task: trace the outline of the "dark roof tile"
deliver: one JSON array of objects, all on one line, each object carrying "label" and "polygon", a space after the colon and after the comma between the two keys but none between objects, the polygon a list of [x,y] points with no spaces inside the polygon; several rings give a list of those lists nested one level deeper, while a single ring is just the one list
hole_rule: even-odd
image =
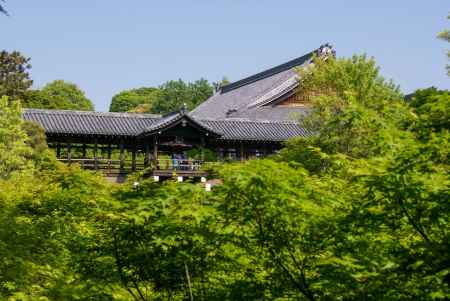
[{"label": "dark roof tile", "polygon": [[122,136],[135,136],[161,119],[160,115],[148,114],[120,113],[109,113],[82,111],[56,110],[24,109],[22,117],[26,120],[35,122],[39,124],[43,127],[47,134],[87,135]]}]

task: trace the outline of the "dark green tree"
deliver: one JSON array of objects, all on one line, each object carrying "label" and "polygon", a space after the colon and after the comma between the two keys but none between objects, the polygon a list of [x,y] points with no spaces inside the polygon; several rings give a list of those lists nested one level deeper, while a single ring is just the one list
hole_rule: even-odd
[{"label": "dark green tree", "polygon": [[16,100],[22,98],[26,91],[31,87],[33,82],[30,78],[28,71],[31,67],[29,63],[30,59],[25,57],[18,51],[8,52],[4,50],[0,52],[0,96],[9,96],[11,100]]}]

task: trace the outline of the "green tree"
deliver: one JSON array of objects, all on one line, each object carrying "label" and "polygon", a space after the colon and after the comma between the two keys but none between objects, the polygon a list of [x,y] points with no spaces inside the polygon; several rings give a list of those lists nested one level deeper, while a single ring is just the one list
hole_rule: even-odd
[{"label": "green tree", "polygon": [[410,105],[413,109],[417,117],[412,120],[412,129],[422,135],[428,135],[434,133],[443,131],[450,128],[450,92],[447,90],[439,90],[433,87],[426,89],[418,90],[413,93],[410,98]]},{"label": "green tree", "polygon": [[57,99],[44,92],[40,90],[27,90],[24,94],[21,100],[22,105],[26,108],[49,109],[64,109],[66,105],[61,105],[57,100]]},{"label": "green tree", "polygon": [[[438,34],[438,38],[448,42],[450,42],[450,32],[449,30],[445,30]],[[447,65],[447,73],[450,77],[450,65]],[[450,60],[450,51],[447,52],[447,56]],[[448,19],[450,19],[450,13],[447,18]]]},{"label": "green tree", "polygon": [[405,120],[410,114],[397,87],[391,82],[386,82],[381,76],[374,60],[363,55],[350,58],[335,59],[331,57],[325,60],[319,57],[315,59],[313,68],[300,71],[300,89],[302,93],[316,93],[318,96],[312,98],[310,111],[307,117],[300,120],[311,133],[315,133],[310,139],[312,144],[322,148],[327,153],[339,152],[356,157],[367,157],[377,152],[386,151],[386,140],[395,139],[397,126]]},{"label": "green tree", "polygon": [[207,292],[202,292],[202,286],[208,282],[209,276],[207,272],[215,265],[213,232],[214,212],[212,207],[203,206],[204,191],[196,185],[186,185],[180,186],[170,182],[164,185],[147,180],[140,183],[139,188],[134,188],[130,185],[118,190],[113,196],[120,202],[114,210],[106,211],[97,218],[99,222],[93,225],[92,235],[80,237],[85,243],[78,264],[85,276],[93,281],[106,283],[119,282],[135,300],[173,299],[186,298],[191,294],[199,297]]},{"label": "green tree", "polygon": [[110,107],[110,112],[126,112],[132,110],[147,112],[151,112],[153,103],[155,102],[158,97],[159,90],[157,88],[147,87],[123,91],[113,96]]},{"label": "green tree", "polygon": [[[448,260],[445,255],[449,252],[448,238],[449,210],[448,204],[449,166],[448,145],[449,141],[448,126],[449,97],[447,92],[430,89],[419,91],[413,96],[410,108],[396,97],[397,92],[377,76],[378,72],[369,72],[372,76],[365,74],[367,70],[375,71],[373,63],[353,58],[353,61],[337,60],[317,61],[310,73],[303,74],[304,88],[323,92],[311,102],[312,114],[304,121],[314,130],[311,138],[291,140],[281,154],[281,158],[297,169],[306,168],[327,191],[336,191],[336,195],[329,194],[325,199],[338,201],[340,212],[333,228],[336,247],[328,250],[327,254],[336,255],[334,266],[343,274],[335,279],[346,279],[347,292],[337,291],[333,294],[349,299],[386,300],[444,299],[450,297]],[[329,281],[330,274],[322,270],[320,282]],[[320,290],[316,294],[319,300],[324,292]],[[318,189],[315,184],[308,191]],[[372,94],[373,89],[380,91]]]},{"label": "green tree", "polygon": [[9,96],[11,100],[16,100],[21,98],[24,94],[26,90],[30,88],[33,82],[30,78],[28,71],[31,67],[29,63],[30,59],[25,57],[18,51],[8,52],[4,50],[0,52],[0,96]]},{"label": "green tree", "polygon": [[[41,94],[37,96],[38,99],[45,101],[46,97],[49,96],[51,100],[47,101],[49,107],[53,107],[59,109],[77,110],[90,111],[94,109],[92,101],[87,98],[82,90],[75,84],[66,82],[62,80],[56,80],[44,86],[41,91]],[[42,106],[45,107],[46,103]]]},{"label": "green tree", "polygon": [[152,110],[153,113],[162,113],[162,114],[181,109],[185,103],[189,111],[194,108],[207,99],[213,94],[213,88],[206,79],[201,79],[191,83],[186,83],[180,79],[176,81],[168,81],[159,87],[160,91],[159,97],[154,104]]},{"label": "green tree", "polygon": [[180,110],[185,104],[189,110],[194,108],[212,95],[214,88],[207,80],[203,79],[186,83],[180,79],[176,81],[169,81],[165,83],[158,88],[140,88],[121,92],[113,97],[110,107],[110,112],[126,112],[165,114],[173,111]]},{"label": "green tree", "polygon": [[21,115],[20,103],[8,101],[8,97],[5,96],[0,99],[0,178],[8,178],[14,173],[24,169],[29,166],[27,159],[31,154],[31,149],[26,145],[27,136],[22,128],[23,122]]},{"label": "green tree", "polygon": [[80,170],[75,167],[68,168],[61,164],[56,164],[50,169],[40,171],[19,173],[7,180],[0,180],[0,229],[0,254],[3,259],[0,263],[0,299],[11,300],[108,300],[126,300],[126,292],[113,283],[103,286],[82,278],[75,271],[71,250],[76,251],[70,247],[77,242],[72,239],[80,232],[85,232],[93,216],[100,208],[105,208],[109,187],[100,177]]}]

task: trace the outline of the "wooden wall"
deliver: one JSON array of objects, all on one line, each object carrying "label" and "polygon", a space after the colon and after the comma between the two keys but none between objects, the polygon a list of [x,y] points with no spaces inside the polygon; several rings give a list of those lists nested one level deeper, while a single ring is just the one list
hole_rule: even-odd
[{"label": "wooden wall", "polygon": [[308,106],[310,103],[312,97],[317,95],[317,93],[307,92],[309,93],[300,92],[296,92],[296,93],[290,96],[286,99],[276,104],[276,106],[289,107],[301,107]]}]

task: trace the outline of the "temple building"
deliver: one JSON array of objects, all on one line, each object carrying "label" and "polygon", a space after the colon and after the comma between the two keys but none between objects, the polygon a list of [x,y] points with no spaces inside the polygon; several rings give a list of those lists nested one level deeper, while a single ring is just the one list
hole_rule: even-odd
[{"label": "temple building", "polygon": [[[297,88],[299,84],[297,68],[304,68],[311,64],[314,55],[333,55],[334,52],[328,44],[307,54],[275,67],[218,88],[214,95],[189,113],[185,108],[163,116],[151,114],[121,113],[56,110],[25,109],[22,116],[26,120],[36,122],[44,128],[49,146],[55,150],[58,159],[69,164],[78,163],[84,168],[101,170],[108,174],[121,174],[146,169],[155,177],[170,177],[174,175],[193,177],[206,176],[208,161],[235,160],[245,160],[249,158],[261,157],[274,153],[282,147],[282,143],[290,138],[309,135],[300,123],[301,117],[308,112],[308,97],[297,94]],[[212,154],[216,159],[210,159]]]}]

